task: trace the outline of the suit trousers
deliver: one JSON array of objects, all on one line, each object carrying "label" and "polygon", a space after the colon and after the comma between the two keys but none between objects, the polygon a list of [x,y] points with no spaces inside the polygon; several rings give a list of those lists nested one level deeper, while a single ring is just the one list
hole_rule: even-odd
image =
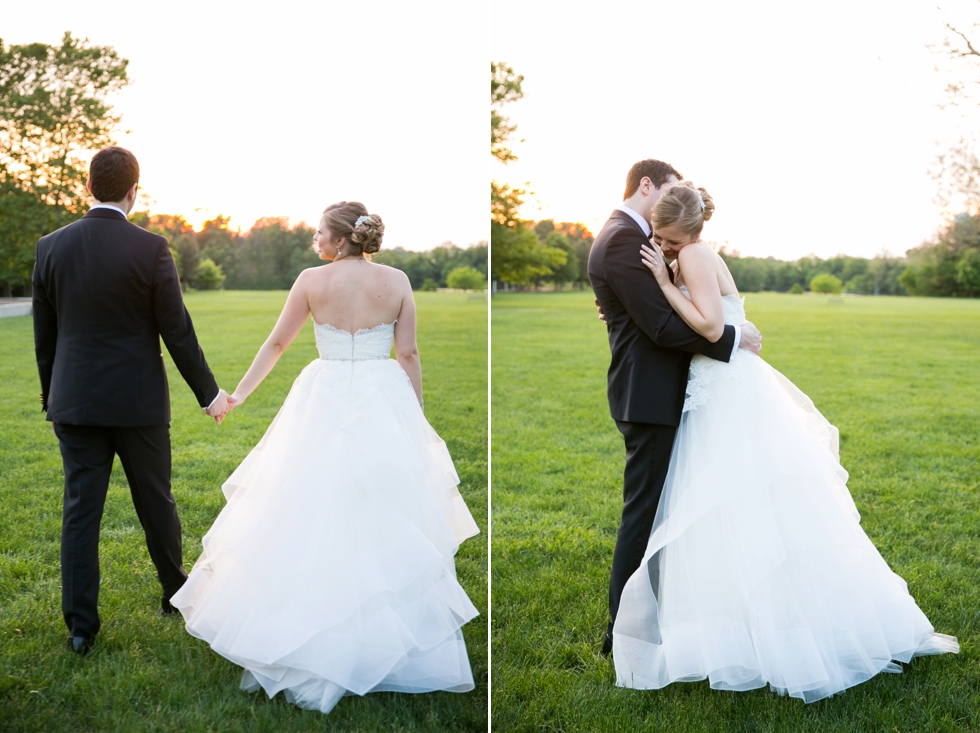
[{"label": "suit trousers", "polygon": [[640,564],[646,549],[659,504],[669,466],[676,430],[674,426],[618,421],[617,426],[624,438],[626,450],[623,491],[624,506],[613,558],[609,595],[610,631],[615,620],[624,586]]},{"label": "suit trousers", "polygon": [[73,636],[95,637],[101,623],[97,608],[100,577],[98,547],[101,520],[115,454],[119,455],[130,487],[134,507],[145,534],[147,546],[163,589],[163,597],[169,599],[183,584],[187,577],[182,562],[182,544],[181,527],[171,489],[171,449],[169,425],[128,427],[84,426],[55,424],[55,431],[60,443],[65,475],[61,548],[62,586],[62,608],[65,621]]}]

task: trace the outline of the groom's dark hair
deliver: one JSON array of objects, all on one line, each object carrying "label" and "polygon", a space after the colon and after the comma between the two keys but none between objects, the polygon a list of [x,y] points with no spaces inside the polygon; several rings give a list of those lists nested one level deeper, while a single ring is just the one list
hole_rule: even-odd
[{"label": "groom's dark hair", "polygon": [[678,180],[683,180],[683,175],[668,163],[653,159],[646,159],[633,164],[628,174],[623,200],[630,198],[639,188],[641,181],[644,177],[650,178],[655,187],[660,190],[671,176],[675,176]]},{"label": "groom's dark hair", "polygon": [[91,191],[96,200],[103,202],[118,202],[123,200],[129,190],[139,179],[139,165],[133,153],[126,149],[116,146],[109,146],[96,153],[90,164],[89,178],[91,182]]}]

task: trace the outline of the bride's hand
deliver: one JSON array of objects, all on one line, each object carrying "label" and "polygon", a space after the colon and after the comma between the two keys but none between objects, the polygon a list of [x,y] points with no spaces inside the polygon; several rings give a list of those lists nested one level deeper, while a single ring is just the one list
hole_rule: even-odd
[{"label": "bride's hand", "polygon": [[671,282],[667,270],[667,266],[660,248],[657,244],[651,242],[651,246],[641,245],[641,258],[644,264],[651,272],[661,287]]},{"label": "bride's hand", "polygon": [[228,410],[229,412],[233,409],[241,405],[245,400],[245,398],[240,396],[237,391],[228,397]]}]

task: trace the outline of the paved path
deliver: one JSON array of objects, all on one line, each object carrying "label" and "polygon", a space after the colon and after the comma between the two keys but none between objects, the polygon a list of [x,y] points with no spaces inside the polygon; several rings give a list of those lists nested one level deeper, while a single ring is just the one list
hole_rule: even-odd
[{"label": "paved path", "polygon": [[32,311],[32,304],[30,298],[0,298],[0,318],[18,316],[31,315]]}]

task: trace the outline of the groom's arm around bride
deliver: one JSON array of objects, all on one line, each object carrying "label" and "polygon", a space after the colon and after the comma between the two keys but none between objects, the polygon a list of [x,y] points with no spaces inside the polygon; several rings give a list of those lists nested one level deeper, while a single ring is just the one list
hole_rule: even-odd
[{"label": "groom's arm around bride", "polygon": [[640,161],[629,171],[623,205],[614,210],[593,243],[588,260],[588,274],[607,327],[611,356],[606,385],[610,412],[624,438],[626,450],[623,491],[624,506],[613,558],[609,598],[610,620],[603,646],[604,655],[612,650],[612,631],[623,587],[641,561],[660,500],[677,426],[680,422],[685,396],[691,355],[697,353],[728,363],[737,347],[756,349],[760,343],[758,331],[748,322],[740,328],[727,324],[721,337],[713,343],[695,332],[674,312],[662,290],[641,261],[641,249],[651,238],[650,213],[662,191],[682,177],[673,167],[659,160]]}]

